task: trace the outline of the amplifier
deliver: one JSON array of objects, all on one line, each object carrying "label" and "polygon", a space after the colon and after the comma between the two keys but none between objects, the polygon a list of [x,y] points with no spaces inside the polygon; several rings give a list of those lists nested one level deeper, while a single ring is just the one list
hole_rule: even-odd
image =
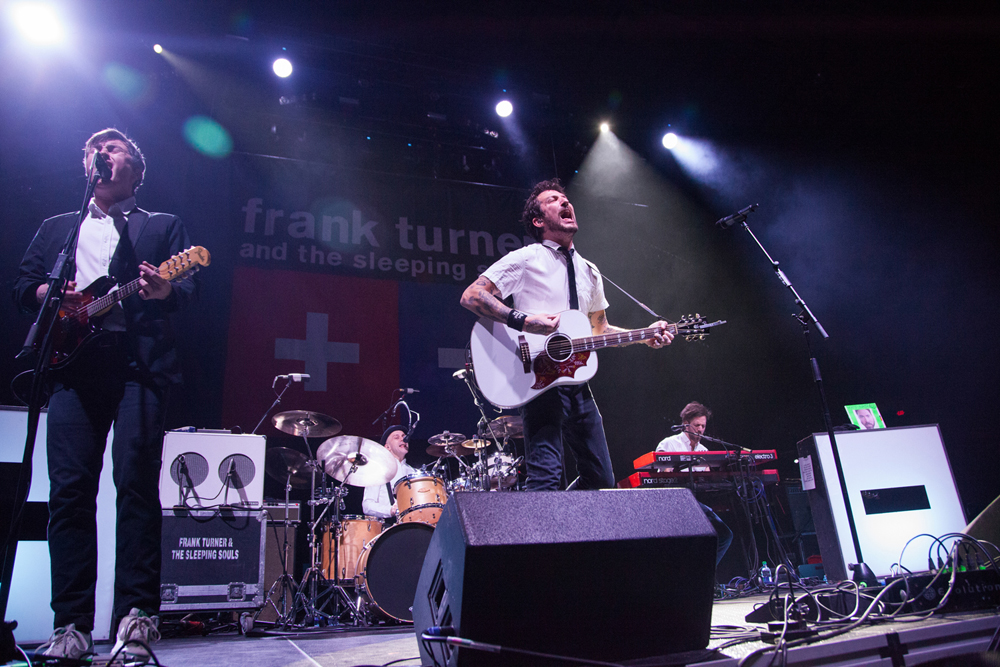
[{"label": "amplifier", "polygon": [[160,599],[162,614],[177,611],[257,609],[264,605],[266,515],[261,510],[223,509],[217,511],[199,510],[163,510]]},{"label": "amplifier", "polygon": [[181,506],[191,510],[209,509],[220,506],[248,507],[259,508],[263,500],[265,436],[211,431],[197,431],[193,432],[169,431],[164,435],[160,487],[161,508],[168,509]]}]

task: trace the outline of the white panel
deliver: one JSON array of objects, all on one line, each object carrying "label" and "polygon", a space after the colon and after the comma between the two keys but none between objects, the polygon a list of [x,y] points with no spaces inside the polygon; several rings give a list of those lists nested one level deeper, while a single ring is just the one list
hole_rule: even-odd
[{"label": "white panel", "polygon": [[[47,542],[19,542],[15,560],[7,618],[19,622],[14,636],[19,643],[35,643],[47,640],[52,631],[53,615],[50,605],[51,590],[50,573],[50,561]],[[97,504],[98,546],[98,575],[96,599],[94,640],[109,639],[112,612],[116,537],[115,533],[116,517],[115,489],[112,477],[111,432],[105,452]],[[0,406],[0,461],[21,463],[27,431],[27,410]],[[43,412],[40,418],[32,460],[33,464],[32,477],[28,498],[28,502],[47,502],[49,490],[45,441],[47,413]]]},{"label": "white panel", "polygon": [[[963,530],[965,519],[938,426],[925,426],[836,433],[836,439],[864,560],[878,577],[889,574],[891,566],[898,561],[906,541],[922,533],[938,536]],[[842,552],[846,563],[857,562],[846,511],[828,435],[814,434]],[[868,515],[865,511],[861,491],[913,486],[924,485],[931,509]],[[911,543],[903,557],[902,565],[914,571],[927,570],[927,550],[931,543],[930,538],[921,538]]]}]

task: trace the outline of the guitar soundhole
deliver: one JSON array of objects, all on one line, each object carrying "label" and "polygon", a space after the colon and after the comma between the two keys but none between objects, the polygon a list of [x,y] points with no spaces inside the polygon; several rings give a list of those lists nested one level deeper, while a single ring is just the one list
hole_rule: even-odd
[{"label": "guitar soundhole", "polygon": [[546,354],[555,362],[563,362],[569,359],[573,352],[571,339],[566,335],[562,333],[554,333],[546,340],[545,347]]}]

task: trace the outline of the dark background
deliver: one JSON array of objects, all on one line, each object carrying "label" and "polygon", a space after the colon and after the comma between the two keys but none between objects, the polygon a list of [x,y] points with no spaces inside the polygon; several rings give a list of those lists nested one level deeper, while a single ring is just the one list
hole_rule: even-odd
[{"label": "dark background", "polygon": [[[704,343],[678,343],[663,352],[633,348],[603,351],[594,388],[606,422],[617,478],[631,473],[631,459],[653,448],[688,400],[701,400],[715,411],[708,433],[749,447],[778,449],[784,477],[796,476],[794,442],[824,427],[795,305],[748,234],[740,229],[717,230],[713,221],[753,202],[761,205],[748,222],[830,333],[826,342],[811,334],[835,424],[847,422],[843,404],[877,402],[888,427],[939,423],[969,519],[1000,493],[992,412],[996,403],[994,333],[997,322],[998,94],[1000,20],[992,3],[931,4],[672,3],[665,9],[628,9],[617,3],[548,6],[495,3],[483,10],[452,13],[415,3],[394,11],[335,3],[159,3],[99,3],[64,7],[77,31],[73,50],[61,53],[25,47],[5,24],[0,85],[0,251],[3,286],[9,290],[21,255],[42,218],[79,207],[83,188],[79,151],[90,132],[113,124],[135,137],[149,158],[149,179],[138,196],[141,207],[182,214],[196,243],[211,238],[229,212],[230,164],[193,151],[179,130],[192,114],[208,115],[230,131],[234,152],[310,161],[331,168],[423,182],[459,180],[512,191],[516,200],[537,180],[557,175],[569,184],[581,224],[577,245],[603,272],[658,312],[673,319],[692,311],[729,321]],[[203,303],[181,317],[189,391],[174,403],[173,425],[224,426],[220,412],[231,260],[206,273]],[[445,392],[424,392],[412,406],[425,414],[418,439],[446,429],[470,431],[476,416],[457,384]],[[0,308],[0,402],[17,403],[8,383],[28,365],[13,360],[29,325],[6,300]],[[720,168],[707,178],[691,175],[658,142],[667,129],[712,143]],[[652,318],[608,285],[611,323],[645,327]],[[514,101],[519,134],[501,123],[491,109],[502,95]],[[297,69],[287,81],[271,76],[268,63],[283,50]],[[123,87],[107,64],[124,64],[142,78]],[[432,327],[442,318],[418,313],[408,325]],[[598,139],[597,123],[608,119],[616,139]],[[443,318],[471,328],[472,314],[457,312]],[[158,41],[175,57],[170,61],[150,50]],[[516,234],[515,210],[503,213]]]}]

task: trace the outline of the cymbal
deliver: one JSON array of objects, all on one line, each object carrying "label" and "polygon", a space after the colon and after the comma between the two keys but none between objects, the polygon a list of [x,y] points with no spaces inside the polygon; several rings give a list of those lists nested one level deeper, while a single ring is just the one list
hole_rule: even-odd
[{"label": "cymbal", "polygon": [[268,475],[283,484],[288,480],[293,488],[309,488],[311,480],[305,465],[309,460],[305,455],[293,449],[282,447],[275,447],[267,450],[265,460],[265,469]]},{"label": "cymbal", "polygon": [[523,437],[523,423],[521,417],[516,415],[506,415],[497,418],[490,422],[487,428],[483,429],[483,434],[488,436],[493,435],[500,438],[516,438]]},{"label": "cymbal", "polygon": [[427,454],[433,456],[438,457],[463,456],[470,455],[475,453],[475,449],[467,448],[462,444],[457,444],[441,445],[429,444],[426,450]]},{"label": "cymbal", "polygon": [[292,435],[310,437],[331,437],[341,432],[342,426],[339,421],[322,413],[299,410],[281,412],[272,418],[272,422],[277,429]]},{"label": "cymbal", "polygon": [[465,435],[458,433],[452,433],[448,431],[444,431],[443,433],[432,436],[428,439],[429,445],[442,446],[458,445],[462,443],[467,439]]},{"label": "cymbal", "polygon": [[[382,445],[358,436],[343,435],[331,438],[323,442],[317,450],[317,459],[322,461],[327,474],[346,484],[362,487],[375,486],[387,483],[395,476],[398,466],[397,459]],[[358,465],[354,468],[355,461]]]},{"label": "cymbal", "polygon": [[485,439],[476,438],[467,440],[462,443],[462,447],[468,449],[473,450],[485,448],[491,445],[492,442]]}]

